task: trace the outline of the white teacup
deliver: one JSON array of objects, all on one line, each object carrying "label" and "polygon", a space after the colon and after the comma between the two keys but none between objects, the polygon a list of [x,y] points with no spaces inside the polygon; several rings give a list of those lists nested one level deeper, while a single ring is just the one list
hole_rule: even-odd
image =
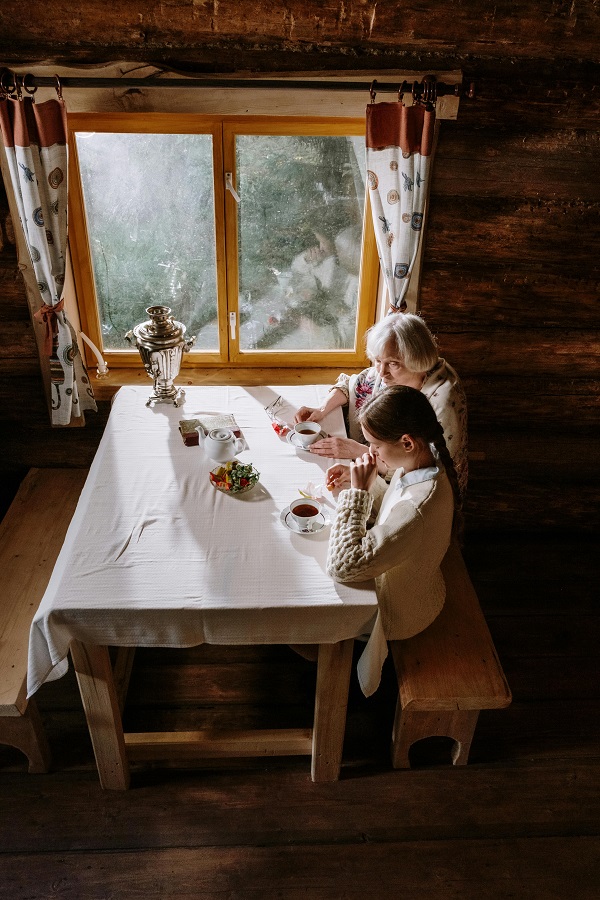
[{"label": "white teacup", "polygon": [[321,434],[321,425],[315,422],[308,421],[295,424],[294,431],[298,440],[303,447],[307,447],[319,439]]},{"label": "white teacup", "polygon": [[321,513],[321,504],[311,498],[300,498],[291,503],[289,509],[294,521],[301,531],[311,531],[313,527],[313,523],[317,521]]}]

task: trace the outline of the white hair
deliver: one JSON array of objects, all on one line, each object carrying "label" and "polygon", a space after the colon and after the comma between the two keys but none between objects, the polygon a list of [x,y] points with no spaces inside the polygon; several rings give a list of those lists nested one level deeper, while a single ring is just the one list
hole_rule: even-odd
[{"label": "white hair", "polygon": [[435,340],[425,323],[419,316],[409,313],[397,313],[387,316],[368,330],[366,334],[366,351],[371,361],[380,356],[388,342],[392,341],[396,349],[398,358],[402,360],[408,370],[414,372],[427,372],[437,363],[439,356]]}]

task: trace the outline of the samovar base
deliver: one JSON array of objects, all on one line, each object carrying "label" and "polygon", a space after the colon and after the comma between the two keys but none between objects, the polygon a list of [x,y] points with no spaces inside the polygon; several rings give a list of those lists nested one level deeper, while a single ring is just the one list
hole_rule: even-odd
[{"label": "samovar base", "polygon": [[150,396],[145,405],[149,408],[153,403],[164,402],[172,403],[176,407],[180,407],[185,402],[185,391],[181,388],[176,388],[174,385],[172,390],[168,392],[159,392],[155,390],[153,394]]}]

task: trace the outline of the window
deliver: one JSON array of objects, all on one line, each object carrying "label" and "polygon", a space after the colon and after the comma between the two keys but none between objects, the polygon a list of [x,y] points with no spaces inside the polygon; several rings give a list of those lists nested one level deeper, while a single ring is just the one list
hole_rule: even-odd
[{"label": "window", "polygon": [[360,365],[364,359],[362,335],[375,318],[378,263],[369,209],[365,209],[364,121],[355,119],[243,118],[138,113],[134,114],[73,114],[68,118],[71,131],[70,239],[82,328],[103,351],[110,365],[139,365],[139,357],[124,340],[125,332],[147,318],[146,307],[165,304],[196,338],[192,351],[184,356],[184,365]]}]

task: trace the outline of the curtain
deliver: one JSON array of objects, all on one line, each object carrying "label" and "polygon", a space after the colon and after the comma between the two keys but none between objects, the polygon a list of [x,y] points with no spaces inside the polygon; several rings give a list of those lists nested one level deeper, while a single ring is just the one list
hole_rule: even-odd
[{"label": "curtain", "polygon": [[0,123],[12,185],[39,292],[40,306],[34,317],[45,330],[44,354],[49,357],[52,425],[67,425],[88,409],[96,410],[93,392],[78,347],[76,334],[69,322],[63,309],[67,238],[67,124],[64,102],[53,99],[36,105],[31,96],[20,99],[0,98]]},{"label": "curtain", "polygon": [[367,179],[379,257],[389,300],[389,313],[405,311],[407,307],[406,296],[417,255],[423,223],[424,208],[431,171],[430,165],[435,123],[435,109],[417,105],[406,107],[400,102],[368,104],[366,112],[366,141]]}]

